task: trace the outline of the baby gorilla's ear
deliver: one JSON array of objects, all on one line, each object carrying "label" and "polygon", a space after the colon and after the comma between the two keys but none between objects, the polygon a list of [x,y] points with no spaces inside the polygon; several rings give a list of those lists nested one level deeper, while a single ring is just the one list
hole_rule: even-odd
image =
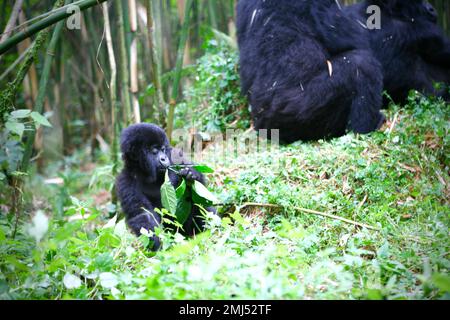
[{"label": "baby gorilla's ear", "polygon": [[124,141],[121,146],[121,150],[123,155],[124,160],[130,162],[134,162],[138,160],[139,158],[138,152],[139,148],[140,147],[135,145],[137,144],[130,142],[132,141]]}]

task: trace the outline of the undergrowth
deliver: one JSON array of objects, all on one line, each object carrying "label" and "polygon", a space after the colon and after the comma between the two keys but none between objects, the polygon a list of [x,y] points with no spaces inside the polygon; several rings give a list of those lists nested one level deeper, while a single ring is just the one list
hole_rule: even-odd
[{"label": "undergrowth", "polygon": [[[95,166],[88,163],[85,151],[49,168],[45,176],[36,175],[30,182],[26,191],[31,204],[26,210],[15,238],[11,238],[13,219],[8,213],[8,202],[1,203],[0,226],[0,299],[235,299],[450,299],[449,226],[450,165],[449,106],[438,100],[424,98],[414,93],[406,106],[392,106],[387,113],[388,122],[380,131],[367,135],[350,134],[337,139],[307,143],[298,142],[278,149],[270,153],[252,153],[222,162],[214,152],[205,151],[204,162],[215,169],[214,175],[209,177],[211,187],[222,203],[221,216],[207,216],[208,231],[188,240],[179,234],[163,233],[164,250],[154,253],[144,250],[143,239],[137,239],[129,233],[122,218],[109,215],[113,210],[109,194],[114,178],[110,174],[108,157],[104,155]],[[304,210],[336,215],[380,230],[370,230]]]}]

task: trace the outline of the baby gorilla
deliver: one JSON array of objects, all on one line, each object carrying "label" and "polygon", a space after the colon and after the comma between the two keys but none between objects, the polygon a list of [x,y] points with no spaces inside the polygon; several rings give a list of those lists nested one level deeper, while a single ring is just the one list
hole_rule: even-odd
[{"label": "baby gorilla", "polygon": [[[117,193],[126,217],[127,223],[133,233],[139,236],[142,228],[152,231],[161,224],[161,216],[155,212],[155,208],[162,208],[160,187],[164,182],[166,171],[170,165],[175,164],[172,160],[172,149],[165,133],[160,127],[150,124],[137,124],[129,127],[123,131],[121,138],[121,150],[123,154],[124,168],[117,180]],[[169,170],[169,177],[174,188],[178,187],[184,177],[188,182],[198,181],[204,184],[204,178],[202,174],[190,168],[183,168],[178,175]],[[193,206],[191,215],[183,225],[183,234],[188,235],[194,235],[196,226],[201,232],[204,224],[197,206]],[[159,238],[154,236],[152,250],[158,250],[161,244]],[[180,150],[180,156],[177,164],[188,164],[183,158]],[[208,211],[214,212],[214,208],[207,208]]]}]

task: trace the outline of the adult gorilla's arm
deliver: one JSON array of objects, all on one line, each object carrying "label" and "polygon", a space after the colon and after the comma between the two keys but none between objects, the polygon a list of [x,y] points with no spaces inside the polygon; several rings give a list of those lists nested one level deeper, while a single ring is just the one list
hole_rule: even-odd
[{"label": "adult gorilla's arm", "polygon": [[415,33],[413,33],[416,39],[410,43],[416,45],[421,57],[429,63],[446,68],[450,68],[450,39],[447,38],[441,28],[434,23],[428,21],[424,21],[415,25]]},{"label": "adult gorilla's arm", "polygon": [[338,54],[357,49],[369,48],[370,46],[368,38],[363,35],[363,31],[360,24],[355,20],[350,18],[347,12],[341,9],[338,5],[336,1],[323,1],[323,3],[314,4],[314,10],[311,11],[311,15],[314,21],[314,26],[313,31],[324,46],[329,54],[333,56]]},{"label": "adult gorilla's arm", "polygon": [[424,41],[423,46],[420,48],[422,53],[421,55],[424,59],[426,61],[433,64],[446,68],[450,68],[450,40],[444,37],[437,36],[433,39],[427,39],[427,41]]}]

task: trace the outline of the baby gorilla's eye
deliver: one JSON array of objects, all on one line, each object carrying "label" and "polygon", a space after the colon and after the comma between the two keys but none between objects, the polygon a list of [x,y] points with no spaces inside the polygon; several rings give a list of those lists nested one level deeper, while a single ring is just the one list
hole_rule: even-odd
[{"label": "baby gorilla's eye", "polygon": [[166,147],[163,146],[161,149],[161,151],[165,153],[166,151]]},{"label": "baby gorilla's eye", "polygon": [[152,147],[151,150],[152,153],[156,155],[157,153],[158,155],[158,151],[159,151],[157,147]]}]

